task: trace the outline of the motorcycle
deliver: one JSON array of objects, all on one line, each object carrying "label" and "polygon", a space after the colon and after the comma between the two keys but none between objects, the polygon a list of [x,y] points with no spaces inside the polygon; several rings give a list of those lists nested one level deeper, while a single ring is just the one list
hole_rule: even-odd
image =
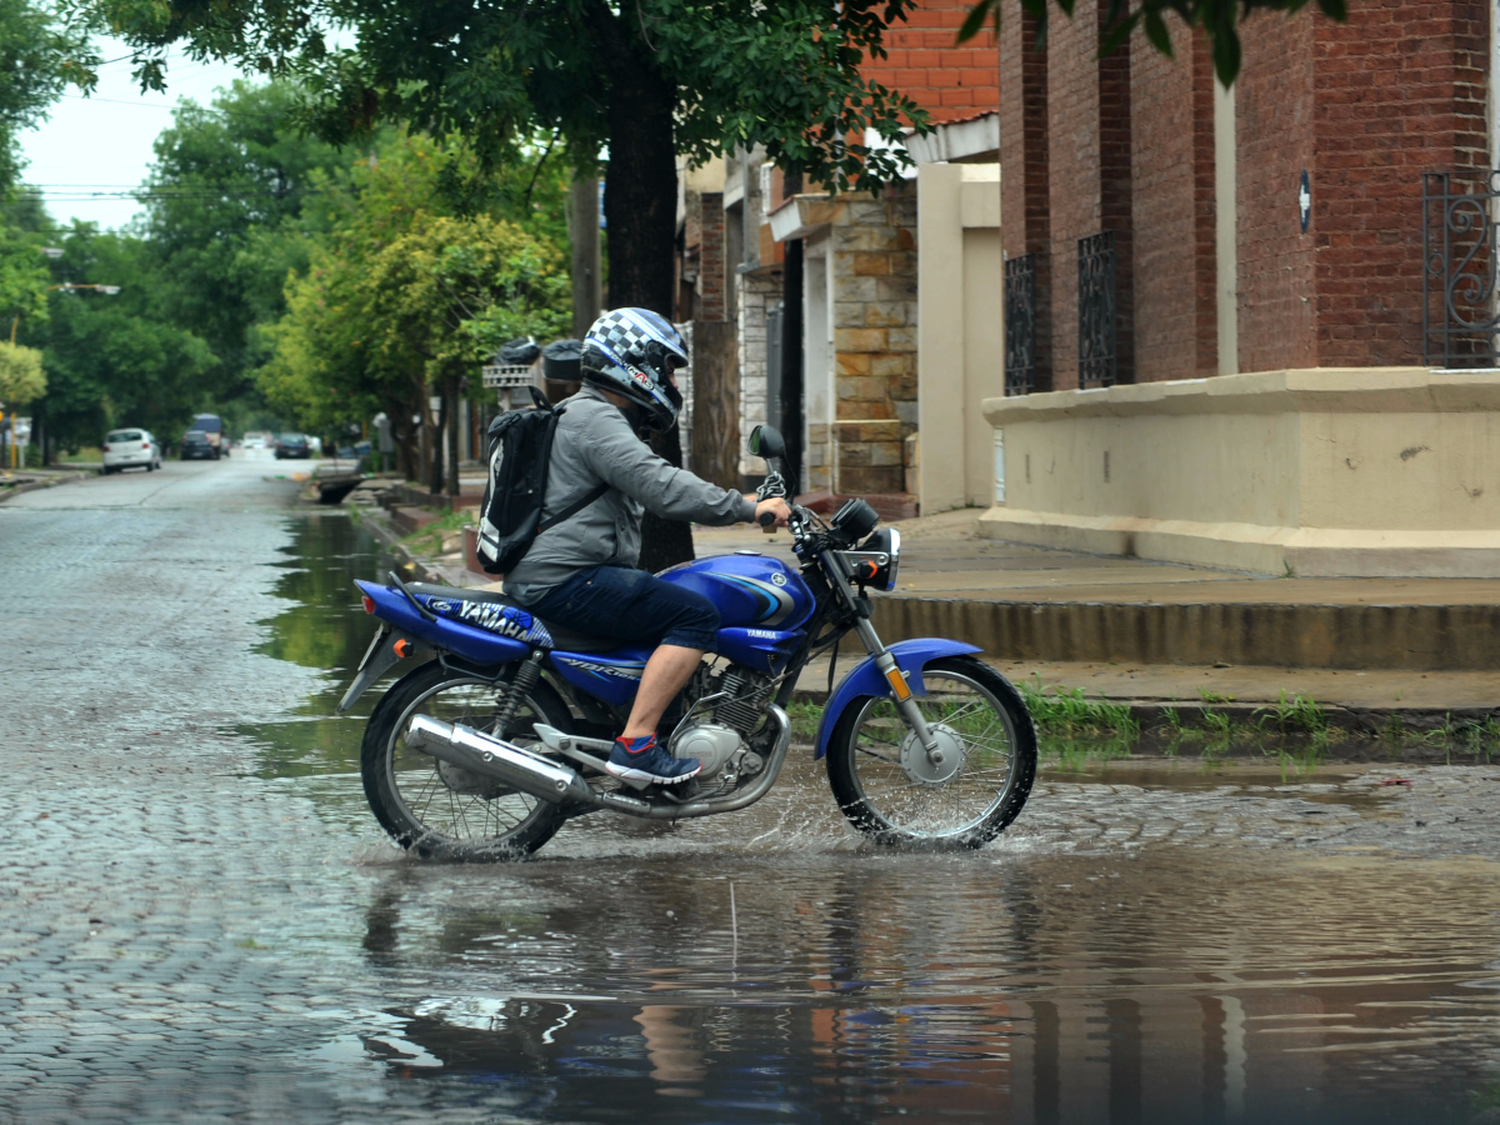
[{"label": "motorcycle", "polygon": [[[900,531],[876,527],[879,517],[864,499],[850,499],[829,520],[792,503],[789,522],[798,568],[753,550],[702,558],[665,570],[660,577],[708,596],[721,613],[717,652],[704,661],[663,718],[658,736],[676,757],[700,759],[701,774],[685,784],[663,786],[617,779],[604,769],[614,736],[622,729],[652,647],[584,636],[543,621],[497,592],[404,582],[393,572],[387,585],[359,580],[364,610],[380,619],[379,629],[338,709],[342,712],[397,664],[416,664],[387,690],[369,717],[360,752],[363,787],[376,819],[401,846],[423,857],[471,861],[519,859],[540,849],[570,818],[604,811],[653,820],[676,820],[734,812],[758,802],[777,782],[793,737],[787,708],[804,667],[853,632],[867,654],[829,694],[813,745],[840,809],[853,826],[879,844],[976,848],[995,838],[1021,811],[1033,782],[1038,754],[1034,726],[1019,692],[968,644],[930,637],[883,645],[871,622],[870,590],[894,590],[900,561]],[[751,436],[750,451],[769,463],[759,497],[788,496],[784,440],[771,426],[757,426]]]}]

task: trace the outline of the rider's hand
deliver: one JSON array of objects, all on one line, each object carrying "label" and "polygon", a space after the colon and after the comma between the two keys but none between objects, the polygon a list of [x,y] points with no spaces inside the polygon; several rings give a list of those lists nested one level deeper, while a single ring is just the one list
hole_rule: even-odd
[{"label": "rider's hand", "polygon": [[[769,513],[774,516],[774,526],[786,527],[790,516],[790,508],[784,499],[778,497],[757,501],[755,518],[756,522],[764,525],[764,514]],[[747,498],[754,500],[754,493],[747,494]]]}]

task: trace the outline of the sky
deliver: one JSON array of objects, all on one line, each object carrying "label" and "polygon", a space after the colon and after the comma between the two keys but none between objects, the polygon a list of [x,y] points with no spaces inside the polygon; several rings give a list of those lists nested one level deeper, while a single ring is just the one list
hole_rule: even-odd
[{"label": "sky", "polygon": [[73,89],[51,108],[48,121],[21,136],[23,154],[30,164],[21,172],[25,184],[41,188],[49,214],[62,225],[75,217],[113,230],[123,226],[142,208],[128,193],[142,183],[154,158],[152,146],[158,134],[173,123],[171,111],[183,97],[208,105],[217,87],[226,86],[241,73],[227,64],[194,62],[175,50],[169,57],[166,93],[142,94],[130,75],[129,48],[119,40],[103,39],[97,42],[102,60],[98,87],[88,99]]}]

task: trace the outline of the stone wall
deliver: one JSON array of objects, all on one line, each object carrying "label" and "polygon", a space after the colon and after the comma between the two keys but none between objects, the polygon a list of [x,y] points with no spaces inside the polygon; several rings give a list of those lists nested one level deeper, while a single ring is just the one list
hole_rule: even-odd
[{"label": "stone wall", "polygon": [[763,462],[747,453],[750,430],[756,425],[767,421],[767,351],[766,314],[782,297],[783,285],[781,268],[771,267],[751,271],[742,275],[736,288],[736,308],[739,382],[740,468],[747,481],[757,481],[764,472]]},{"label": "stone wall", "polygon": [[834,365],[836,396],[832,487],[843,494],[906,493],[904,441],[917,427],[916,185],[909,183],[872,200],[868,195],[847,197],[835,211],[829,235],[833,278]]}]

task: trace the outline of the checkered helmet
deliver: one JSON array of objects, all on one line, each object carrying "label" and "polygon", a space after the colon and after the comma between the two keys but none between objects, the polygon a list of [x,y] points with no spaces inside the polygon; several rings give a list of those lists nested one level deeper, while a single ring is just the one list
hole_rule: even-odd
[{"label": "checkered helmet", "polygon": [[673,380],[672,371],[689,363],[685,341],[670,322],[655,312],[640,308],[621,308],[604,312],[593,324],[584,338],[581,365],[583,380],[624,396],[641,408],[648,429],[665,433],[675,424],[683,399]]}]

